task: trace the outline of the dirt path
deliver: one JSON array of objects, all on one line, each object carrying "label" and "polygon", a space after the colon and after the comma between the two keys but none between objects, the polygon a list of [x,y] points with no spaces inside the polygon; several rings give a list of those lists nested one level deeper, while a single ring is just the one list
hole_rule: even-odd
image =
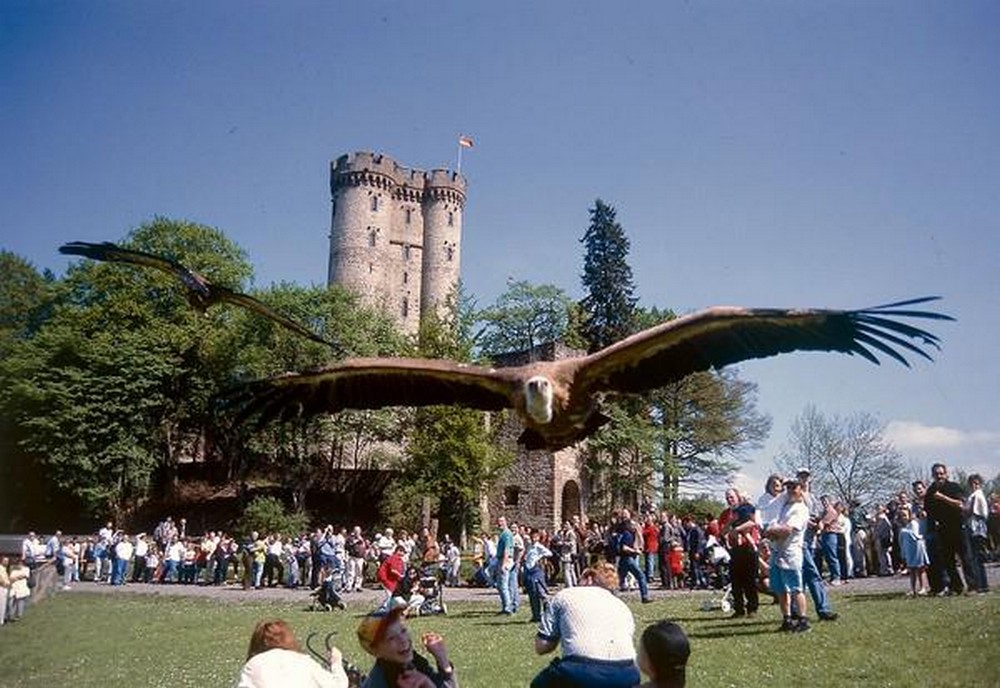
[{"label": "dirt path", "polygon": [[[163,585],[132,583],[122,586],[113,586],[101,583],[82,582],[74,584],[70,591],[63,591],[57,594],[72,594],[82,592],[109,594],[133,594],[211,598],[229,602],[242,602],[250,600],[294,601],[306,605],[310,602],[309,592],[306,588],[290,589],[281,587],[245,590],[239,585],[229,584],[224,586],[167,584]],[[902,597],[909,588],[909,580],[905,576],[854,578],[845,585],[827,588],[835,598],[841,595],[898,592]],[[495,589],[460,587],[444,589],[444,598],[449,601],[470,601],[488,603],[499,603]],[[384,593],[379,589],[367,588],[361,592],[348,593],[344,597],[346,603],[352,606],[360,603],[364,606],[375,606],[382,601]],[[653,599],[704,596],[709,591],[662,590],[655,586],[650,589],[650,594]],[[1000,564],[988,564],[987,571],[993,591],[1000,589]],[[638,598],[638,591],[623,592],[625,599]]]}]

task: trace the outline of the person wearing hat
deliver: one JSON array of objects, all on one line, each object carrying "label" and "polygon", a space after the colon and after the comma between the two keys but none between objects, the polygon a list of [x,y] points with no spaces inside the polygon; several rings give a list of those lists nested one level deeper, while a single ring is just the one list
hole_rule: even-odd
[{"label": "person wearing hat", "polygon": [[379,612],[366,616],[358,626],[357,635],[361,647],[375,658],[376,662],[361,688],[457,688],[458,684],[443,638],[435,633],[424,633],[420,639],[424,647],[435,659],[436,667],[432,667],[429,661],[413,649],[413,642],[403,622],[405,608],[394,607],[385,612]]},{"label": "person wearing hat", "polygon": [[686,681],[686,665],[691,651],[689,641],[682,628],[675,623],[664,620],[649,626],[644,630],[641,636],[637,662],[640,670],[651,679],[638,688],[684,688]]},{"label": "person wearing hat", "polygon": [[797,481],[802,485],[804,502],[809,511],[810,517],[804,540],[802,571],[803,583],[808,590],[811,597],[819,619],[823,621],[836,621],[839,615],[834,612],[822,577],[816,564],[814,555],[818,524],[822,514],[822,508],[818,500],[810,492],[811,478],[811,472],[806,468],[799,468],[796,475]]},{"label": "person wearing hat", "polygon": [[809,520],[809,512],[804,503],[803,484],[797,480],[787,480],[784,485],[787,497],[778,515],[768,526],[765,534],[773,543],[769,566],[769,580],[772,589],[779,597],[783,620],[780,631],[803,632],[810,630],[806,615],[806,603],[803,587],[804,536]]}]

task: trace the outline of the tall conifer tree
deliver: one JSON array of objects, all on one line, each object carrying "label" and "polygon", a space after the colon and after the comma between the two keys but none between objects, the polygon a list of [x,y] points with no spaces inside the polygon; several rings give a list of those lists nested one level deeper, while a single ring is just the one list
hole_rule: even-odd
[{"label": "tall conifer tree", "polygon": [[589,351],[594,352],[631,334],[635,327],[637,301],[631,268],[627,261],[630,243],[621,225],[617,222],[615,209],[598,198],[590,212],[591,217],[590,224],[581,241],[585,246],[584,267],[582,277],[582,283],[587,293],[581,303],[586,319],[583,325],[583,333],[588,343]]}]

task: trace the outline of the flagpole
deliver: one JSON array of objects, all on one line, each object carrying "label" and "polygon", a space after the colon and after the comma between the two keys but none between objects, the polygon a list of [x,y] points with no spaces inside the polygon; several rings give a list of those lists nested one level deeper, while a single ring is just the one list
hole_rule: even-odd
[{"label": "flagpole", "polygon": [[458,149],[457,160],[456,173],[460,175],[461,173],[462,155],[462,151],[463,147],[460,138],[457,143]]}]

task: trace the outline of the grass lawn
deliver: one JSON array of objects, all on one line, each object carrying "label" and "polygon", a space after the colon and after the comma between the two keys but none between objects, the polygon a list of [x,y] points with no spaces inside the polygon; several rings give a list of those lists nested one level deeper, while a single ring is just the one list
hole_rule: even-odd
[{"label": "grass lawn", "polygon": [[[837,595],[839,622],[816,624],[809,634],[790,635],[774,632],[780,620],[776,607],[766,606],[755,620],[729,621],[719,612],[698,611],[699,596],[680,596],[633,607],[639,632],[649,622],[666,617],[679,622],[690,635],[693,651],[688,671],[689,686],[796,686],[849,688],[855,686],[1000,686],[1000,594],[942,599],[907,599],[894,594]],[[44,687],[105,688],[110,685],[145,686],[233,686],[245,654],[250,632],[258,620],[277,616],[290,622],[302,640],[310,631],[334,632],[347,657],[366,669],[370,664],[353,635],[360,611],[311,613],[292,603],[229,603],[207,599],[77,593],[58,595],[31,608],[21,622],[0,628],[0,687]],[[532,677],[550,658],[536,656],[532,650],[534,630],[525,613],[513,618],[495,616],[495,604],[450,602],[449,615],[410,620],[414,637],[431,628],[445,636],[463,688],[527,685]]]}]

